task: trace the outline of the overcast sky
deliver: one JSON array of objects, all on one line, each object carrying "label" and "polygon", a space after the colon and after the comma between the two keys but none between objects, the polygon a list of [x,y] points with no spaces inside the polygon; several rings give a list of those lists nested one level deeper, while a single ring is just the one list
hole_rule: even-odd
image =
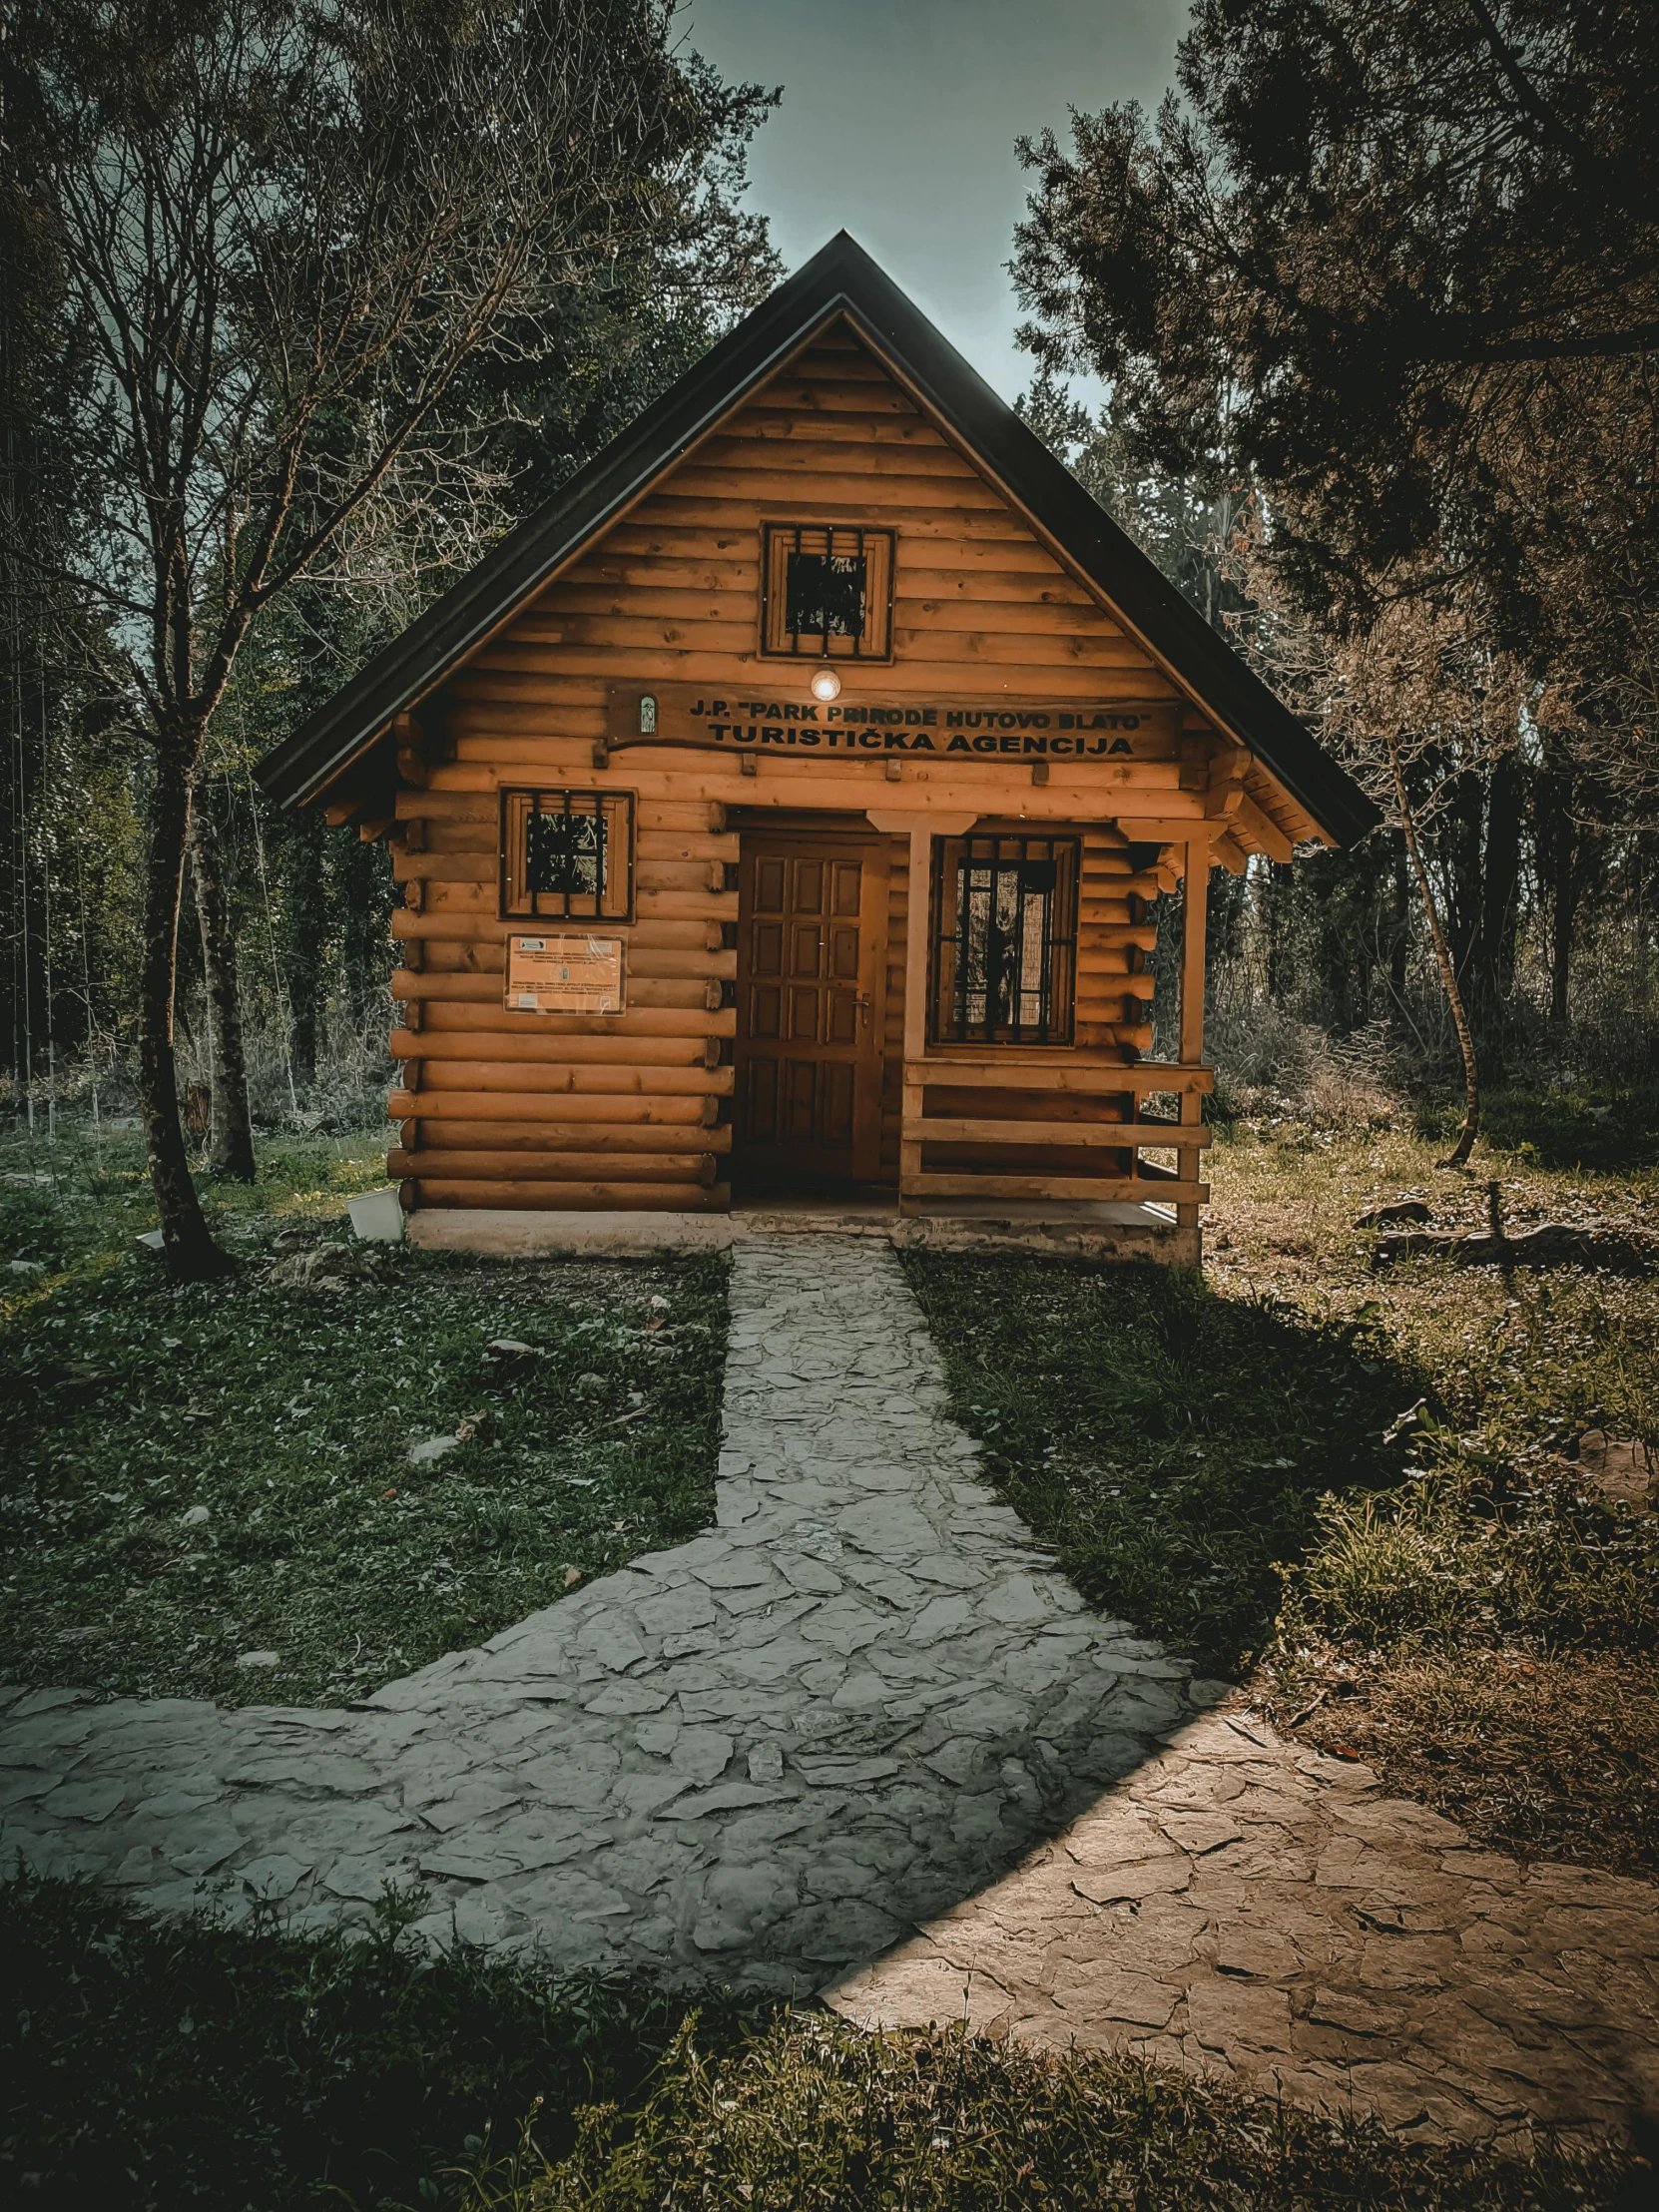
[{"label": "overcast sky", "polygon": [[1005,397],[1012,399],[1030,380],[1030,362],[1012,345],[1017,312],[1005,267],[1028,187],[1012,141],[1050,125],[1063,135],[1071,106],[1085,111],[1131,97],[1153,108],[1172,79],[1173,50],[1188,13],[1187,0],[688,0],[688,39],[728,77],[784,87],[784,103],[763,128],[752,155],[752,205],[770,215],[776,243],[793,270],[844,226]]}]

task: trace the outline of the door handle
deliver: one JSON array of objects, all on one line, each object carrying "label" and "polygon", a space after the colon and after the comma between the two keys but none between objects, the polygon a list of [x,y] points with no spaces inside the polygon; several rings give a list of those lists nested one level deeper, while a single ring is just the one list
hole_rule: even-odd
[{"label": "door handle", "polygon": [[866,1027],[870,1025],[872,1004],[872,996],[868,993],[860,992],[856,994],[856,1001],[860,1011],[860,1019],[861,1025]]}]

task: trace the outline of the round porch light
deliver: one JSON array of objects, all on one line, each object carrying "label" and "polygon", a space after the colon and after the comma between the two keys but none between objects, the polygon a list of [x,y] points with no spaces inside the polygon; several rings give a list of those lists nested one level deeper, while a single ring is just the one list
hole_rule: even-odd
[{"label": "round porch light", "polygon": [[811,691],[816,699],[827,702],[835,699],[841,691],[841,679],[832,667],[825,666],[815,672],[811,680]]}]

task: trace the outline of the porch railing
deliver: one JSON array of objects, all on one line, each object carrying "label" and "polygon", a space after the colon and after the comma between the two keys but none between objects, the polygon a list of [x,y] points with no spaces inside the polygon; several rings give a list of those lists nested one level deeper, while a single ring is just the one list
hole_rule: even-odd
[{"label": "porch railing", "polygon": [[[1202,1098],[1214,1089],[1214,1069],[1204,1066],[1143,1062],[1127,1065],[1011,1061],[1008,1057],[929,1055],[904,1061],[900,1133],[899,1212],[913,1215],[924,1198],[972,1198],[1161,1204],[1195,1208],[1207,1202],[1210,1188],[1199,1180],[1200,1155],[1213,1134],[1202,1122]],[[923,1149],[938,1144],[1084,1148],[1130,1153],[1129,1174],[1082,1176],[1044,1171],[971,1173],[923,1171]],[[1030,1120],[926,1113],[926,1092],[938,1088],[1047,1094],[1056,1099],[1123,1099],[1129,1110],[1121,1121]],[[1143,1102],[1152,1093],[1179,1096],[1179,1120],[1146,1119]],[[1179,1164],[1173,1172],[1141,1157],[1144,1150],[1175,1150]]]}]

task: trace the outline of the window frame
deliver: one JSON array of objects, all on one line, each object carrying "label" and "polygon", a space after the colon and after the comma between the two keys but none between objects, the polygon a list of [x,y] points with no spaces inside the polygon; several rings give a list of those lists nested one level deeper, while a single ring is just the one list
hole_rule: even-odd
[{"label": "window frame", "polygon": [[[934,840],[928,908],[929,926],[927,1033],[929,1045],[1013,1052],[1075,1048],[1077,1025],[1077,946],[1080,906],[1082,835],[1074,832],[1033,832],[1021,830],[975,831]],[[1032,846],[1044,847],[1041,858],[1055,862],[1057,874],[1044,918],[1042,944],[1045,979],[1041,987],[1049,1012],[1033,1033],[1021,1033],[1024,1024],[973,1024],[954,1010],[966,996],[957,983],[966,923],[962,908],[961,874],[978,860],[996,870],[1029,865],[1037,858]],[[975,854],[975,846],[991,847],[987,854]],[[1062,910],[1054,911],[1053,900],[1064,899]],[[1016,1000],[1029,992],[1016,987]]]},{"label": "window frame", "polygon": [[[763,657],[788,660],[854,661],[867,665],[892,662],[892,615],[897,533],[888,528],[861,524],[772,521],[761,525],[761,562],[760,651]],[[858,555],[865,559],[864,626],[855,638],[823,631],[788,631],[787,579],[789,554],[818,550],[802,543],[804,538],[824,538],[823,555],[828,558]]]},{"label": "window frame", "polygon": [[[630,924],[635,920],[636,865],[635,854],[636,806],[634,792],[586,788],[503,786],[499,791],[498,879],[499,919],[512,921],[589,923],[597,928]],[[572,814],[571,802],[587,802],[607,828],[600,889],[596,893],[536,891],[523,887],[528,873],[529,821],[538,814]],[[620,845],[625,897],[606,904],[606,883],[614,879],[615,859]],[[587,898],[593,897],[592,911],[584,910]],[[612,828],[620,817],[620,838]],[[521,829],[513,820],[521,808]],[[560,801],[560,807],[545,806],[545,801]]]}]

